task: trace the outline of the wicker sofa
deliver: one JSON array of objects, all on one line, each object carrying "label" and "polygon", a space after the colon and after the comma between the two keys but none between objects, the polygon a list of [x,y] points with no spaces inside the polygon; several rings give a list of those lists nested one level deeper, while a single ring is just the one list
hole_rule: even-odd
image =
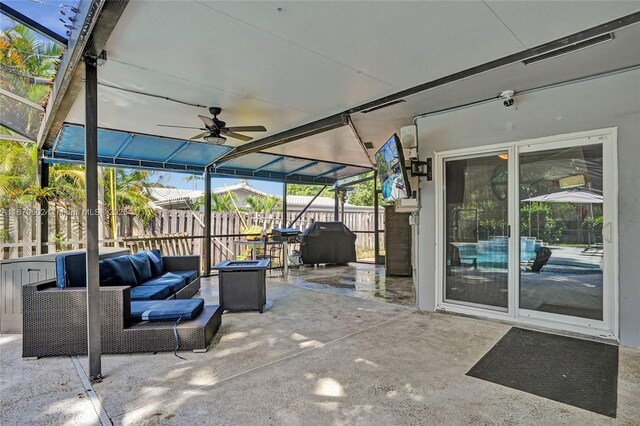
[{"label": "wicker sofa", "polygon": [[[69,285],[61,285],[61,278],[23,285],[23,357],[34,357],[68,355],[82,355],[87,353],[87,336],[86,287],[78,285],[78,279],[82,277],[86,261],[75,259],[65,264],[73,277],[67,276],[63,278]],[[182,321],[176,326],[176,321],[143,320],[132,317],[131,286],[114,285],[100,286],[101,305],[102,353],[127,353],[153,351],[170,351],[176,347],[174,326],[180,338],[180,349],[200,351],[206,350],[221,323],[222,309],[217,305],[203,305],[202,299],[190,299],[200,306],[194,318]],[[199,271],[199,256],[162,256],[163,273],[187,271]],[[200,276],[196,277],[170,296],[169,299],[188,299],[200,289]],[[176,300],[162,301],[152,299],[151,303],[170,305],[185,302]]]}]

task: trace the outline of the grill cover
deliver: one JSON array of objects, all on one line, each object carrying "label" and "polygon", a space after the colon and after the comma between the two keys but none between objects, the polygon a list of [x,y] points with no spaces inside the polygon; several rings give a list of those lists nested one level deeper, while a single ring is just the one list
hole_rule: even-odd
[{"label": "grill cover", "polygon": [[356,235],[352,232],[341,222],[314,222],[305,231],[300,234],[300,240],[301,256],[304,264],[318,264],[322,263],[343,264],[356,261],[356,256],[355,245]]}]

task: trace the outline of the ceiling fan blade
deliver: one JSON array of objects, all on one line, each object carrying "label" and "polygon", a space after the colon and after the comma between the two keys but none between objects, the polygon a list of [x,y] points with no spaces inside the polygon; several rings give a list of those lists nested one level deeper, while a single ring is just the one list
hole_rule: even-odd
[{"label": "ceiling fan blade", "polygon": [[212,118],[206,116],[200,115],[197,116],[204,122],[204,124],[208,127],[218,127],[214,125],[216,124],[215,123]]},{"label": "ceiling fan blade", "polygon": [[223,132],[223,135],[226,136],[240,140],[245,141],[249,141],[253,139],[252,137],[247,136],[237,133],[231,131],[230,131]]},{"label": "ceiling fan blade", "polygon": [[161,127],[180,128],[196,129],[201,130],[206,130],[206,129],[198,127],[189,126],[185,126],[171,125],[157,124],[157,126]]},{"label": "ceiling fan blade", "polygon": [[252,132],[265,132],[268,130],[263,126],[237,126],[233,127],[226,127],[229,131],[233,131]]},{"label": "ceiling fan blade", "polygon": [[190,138],[192,140],[200,139],[205,137],[209,135],[211,133],[208,131],[202,133],[197,135]]}]

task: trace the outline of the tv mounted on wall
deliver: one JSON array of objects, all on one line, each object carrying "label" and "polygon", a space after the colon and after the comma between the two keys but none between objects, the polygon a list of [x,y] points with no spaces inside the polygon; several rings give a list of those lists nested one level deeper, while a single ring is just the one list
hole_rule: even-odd
[{"label": "tv mounted on wall", "polygon": [[391,202],[399,199],[410,198],[412,194],[408,177],[406,170],[402,146],[397,135],[393,134],[389,139],[378,151],[375,155],[383,198],[386,202]]}]

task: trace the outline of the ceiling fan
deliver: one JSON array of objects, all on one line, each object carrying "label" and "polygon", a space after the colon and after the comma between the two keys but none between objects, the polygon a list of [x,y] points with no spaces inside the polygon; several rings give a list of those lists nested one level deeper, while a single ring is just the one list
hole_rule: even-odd
[{"label": "ceiling fan", "polygon": [[235,132],[267,132],[265,126],[241,126],[227,127],[225,122],[218,119],[217,117],[223,110],[219,107],[209,107],[209,111],[214,117],[198,115],[204,124],[205,128],[197,127],[158,124],[157,126],[163,127],[184,128],[203,130],[204,132],[190,138],[191,140],[204,139],[207,143],[219,145],[226,143],[226,137],[237,139],[246,142],[254,138]]}]

